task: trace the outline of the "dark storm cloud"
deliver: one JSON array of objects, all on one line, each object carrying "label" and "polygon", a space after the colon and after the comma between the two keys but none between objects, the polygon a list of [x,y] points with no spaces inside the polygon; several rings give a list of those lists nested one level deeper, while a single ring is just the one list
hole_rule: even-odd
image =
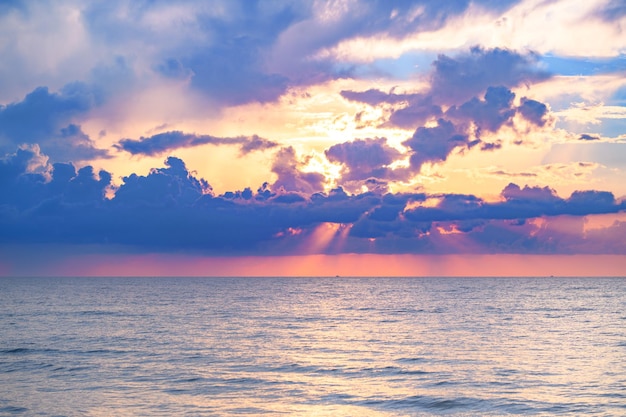
[{"label": "dark storm cloud", "polygon": [[95,148],[93,141],[72,121],[102,103],[102,95],[95,89],[85,84],[76,82],[65,86],[57,93],[50,92],[47,87],[39,87],[26,95],[22,101],[0,106],[0,150],[5,153],[14,149],[20,144],[39,144],[43,152],[56,161],[86,160],[107,156],[107,151]]},{"label": "dark storm cloud", "polygon": [[140,137],[140,139],[122,139],[114,146],[118,149],[126,151],[134,155],[145,155],[152,156],[161,154],[165,152],[180,148],[186,148],[208,144],[217,145],[238,145],[242,154],[246,154],[253,151],[269,149],[278,146],[276,142],[261,138],[255,135],[250,137],[239,137],[227,138],[204,135],[190,134],[179,131],[170,131],[147,137]]},{"label": "dark storm cloud", "polygon": [[[440,194],[381,194],[369,192],[349,195],[340,187],[328,193],[317,192],[310,194],[286,190],[284,183],[275,188],[265,184],[255,192],[249,189],[215,196],[207,182],[194,176],[179,158],[168,157],[163,168],[154,168],[145,176],[133,174],[123,178],[123,183],[116,189],[111,189],[111,175],[105,171],[95,172],[91,166],[76,169],[72,163],[58,163],[39,173],[34,168],[42,160],[36,150],[21,149],[0,161],[0,244],[32,243],[121,245],[141,251],[187,251],[218,254],[298,254],[306,240],[321,223],[337,223],[337,235],[345,239],[320,250],[328,252],[427,253],[453,253],[460,248],[452,244],[455,236],[465,238],[465,253],[483,251],[532,253],[549,250],[561,253],[594,251],[598,242],[607,247],[608,242],[600,240],[589,241],[582,235],[577,239],[563,237],[555,247],[556,231],[527,221],[539,217],[550,223],[564,215],[577,217],[589,214],[614,213],[626,210],[626,204],[617,202],[611,193],[599,191],[578,191],[565,200],[547,187],[520,187],[512,183],[503,190],[501,202],[488,202],[472,195]],[[279,162],[292,167],[278,175],[294,177],[298,164],[290,148],[285,148]],[[626,253],[623,243],[610,249],[617,253]]]}]

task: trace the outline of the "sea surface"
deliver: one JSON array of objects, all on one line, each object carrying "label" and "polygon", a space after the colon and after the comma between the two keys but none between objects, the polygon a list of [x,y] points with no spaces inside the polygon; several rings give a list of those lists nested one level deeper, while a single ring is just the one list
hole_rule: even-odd
[{"label": "sea surface", "polygon": [[626,279],[616,278],[0,278],[0,416],[433,416],[437,415],[468,416],[530,415],[535,416],[626,416]]}]

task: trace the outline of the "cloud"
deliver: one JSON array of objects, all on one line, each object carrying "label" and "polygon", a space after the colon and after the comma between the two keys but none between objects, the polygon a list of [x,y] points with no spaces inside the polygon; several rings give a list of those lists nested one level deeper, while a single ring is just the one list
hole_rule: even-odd
[{"label": "cloud", "polygon": [[172,4],[165,2],[142,2],[130,5],[123,2],[96,3],[79,1],[44,4],[23,2],[19,8],[6,8],[6,13],[0,15],[1,32],[10,41],[0,46],[2,56],[19,67],[18,71],[12,66],[0,64],[0,80],[12,79],[22,85],[30,85],[35,80],[46,85],[62,85],[72,80],[90,81],[107,87],[108,91],[115,90],[119,93],[153,87],[161,81],[186,79],[192,90],[203,94],[219,106],[272,101],[282,94],[289,84],[289,77],[267,69],[266,55],[280,33],[296,21],[310,15],[310,5],[298,2],[274,4],[232,0],[207,3],[183,1]]},{"label": "cloud", "polygon": [[414,94],[412,98],[408,100],[408,105],[392,112],[388,120],[389,125],[404,128],[413,128],[417,126],[424,125],[427,121],[441,117],[443,113],[441,106],[433,103],[433,95]]},{"label": "cloud", "polygon": [[[456,189],[462,185],[454,180],[473,169],[456,167],[485,163],[493,155],[503,160],[486,168],[493,175],[538,183],[542,177],[571,191],[592,168],[574,165],[550,177],[559,168],[523,166],[556,141],[570,141],[548,152],[574,150],[563,157],[570,161],[613,161],[611,166],[623,166],[621,144],[606,145],[608,135],[581,125],[575,134],[552,129],[552,114],[544,91],[568,91],[547,82],[546,63],[557,72],[558,60],[542,60],[528,49],[547,51],[564,40],[578,57],[581,38],[602,52],[619,50],[620,36],[607,43],[607,28],[618,29],[622,16],[620,3],[590,4],[564,14],[565,2],[422,1],[418,2],[314,1],[252,2],[246,0],[203,2],[77,2],[12,4],[0,5],[0,32],[8,41],[0,44],[0,102],[0,152],[16,152],[2,160],[2,226],[16,239],[41,239],[119,243],[146,247],[210,249],[216,251],[275,244],[313,237],[315,229],[325,223],[346,240],[346,251],[438,251],[457,238],[483,243],[492,250],[530,250],[538,239],[548,239],[554,229],[540,227],[537,218],[594,215],[623,209],[610,193],[590,190],[562,198],[549,188],[508,186],[495,204],[468,193],[408,197],[388,192],[401,186]],[[219,195],[181,160],[172,157],[146,175],[132,174],[129,158],[146,169],[151,158],[134,158],[130,155],[161,155],[206,144],[234,146],[242,154],[270,149],[235,177],[222,169],[232,162],[218,161],[190,151],[189,165],[212,177]],[[581,92],[584,103],[556,114],[564,122],[604,123],[607,118],[622,123],[619,92],[609,97],[621,84],[616,81],[593,93]],[[436,172],[453,179],[430,186],[433,175],[414,176],[426,164],[442,162],[469,149],[468,157]],[[102,147],[118,138],[114,159],[90,163],[125,172],[112,186],[110,173],[84,165],[86,161],[110,156]],[[538,147],[512,156],[505,151],[477,156],[480,151],[495,151],[526,135]],[[600,63],[606,68],[620,69],[614,54],[606,63],[593,58],[585,68]],[[249,132],[293,141],[294,147],[284,147]],[[569,27],[545,38],[547,15],[557,28]],[[258,174],[259,166],[270,158],[271,173]],[[427,45],[430,37],[439,37],[436,52]],[[366,139],[351,140],[350,135],[358,129]],[[599,27],[599,37],[587,36],[592,27]],[[423,63],[441,51],[430,68]],[[227,185],[239,180],[243,191]],[[403,67],[403,74],[389,70],[390,66]],[[442,36],[456,30],[460,39]],[[202,134],[206,132],[223,132],[224,137]],[[317,164],[329,174],[313,172]],[[607,80],[594,77],[596,87]],[[348,44],[362,47],[341,51]],[[381,62],[380,56],[400,58]],[[343,143],[327,143],[338,136]],[[482,194],[494,189],[487,183]],[[587,183],[599,184],[597,175]],[[564,103],[574,101],[557,94]]]},{"label": "cloud", "polygon": [[432,118],[436,118],[442,115],[442,110],[440,106],[433,103],[433,96],[429,94],[413,93],[406,93],[398,94],[391,90],[389,94],[377,89],[371,89],[363,92],[344,90],[340,92],[341,96],[348,100],[367,104],[374,107],[383,104],[390,104],[394,105],[399,104],[404,106],[393,111],[389,118],[389,125],[404,128],[410,128],[422,125]]},{"label": "cloud", "polygon": [[436,127],[419,127],[410,139],[406,140],[403,144],[412,150],[410,161],[411,166],[415,171],[419,171],[424,163],[429,162],[438,162],[445,161],[452,150],[469,144],[469,138],[464,132],[459,132],[453,123],[444,119],[439,119]]},{"label": "cloud", "polygon": [[[261,150],[271,149],[279,145],[276,142],[262,138],[254,134],[253,136],[245,138],[241,145],[241,153],[246,154],[250,152]],[[241,138],[236,138],[239,140]]]},{"label": "cloud", "polygon": [[211,187],[206,181],[197,179],[190,174],[182,160],[174,157],[168,157],[165,162],[166,168],[152,169],[148,176],[139,176],[135,174],[123,178],[124,182],[115,193],[115,202],[127,205],[146,205],[167,206],[188,205],[193,203],[203,195],[211,193]]},{"label": "cloud", "polygon": [[[588,190],[586,191],[575,191],[567,201],[568,207],[568,214],[575,215],[609,213],[617,207],[619,207],[613,194],[605,191]],[[624,207],[623,202],[620,207]]]},{"label": "cloud", "polygon": [[227,105],[235,105],[255,101],[263,103],[274,101],[286,91],[289,84],[289,78],[276,73],[264,73],[263,68],[256,41],[248,38],[236,38],[234,39],[226,39],[218,45],[203,51],[199,51],[189,58],[180,58],[184,65],[192,75],[191,80],[191,87],[205,93],[212,99]]},{"label": "cloud", "polygon": [[578,139],[584,141],[591,141],[600,140],[600,138],[598,135],[588,134],[581,134]]},{"label": "cloud", "polygon": [[[295,78],[296,72],[291,72],[289,68],[277,69],[272,68],[271,52],[281,33],[311,14],[311,5],[307,2],[262,3],[242,1],[222,1],[209,4],[186,2],[180,5],[181,10],[176,13],[186,21],[188,28],[181,28],[168,17],[173,6],[165,4],[154,4],[137,13],[140,20],[146,20],[150,16],[158,16],[159,20],[168,21],[171,47],[160,51],[159,61],[153,65],[154,71],[167,78],[188,80],[191,89],[204,95],[219,106],[232,106],[254,102],[265,103],[274,101],[286,92],[288,87],[310,82],[307,78]],[[289,58],[294,63],[290,66],[298,66],[304,57],[300,54],[293,54]],[[111,23],[116,23],[115,15],[110,15]],[[148,26],[147,31],[151,32],[157,28]],[[188,35],[180,37],[179,30]]]},{"label": "cloud", "polygon": [[349,142],[340,143],[332,146],[325,151],[325,155],[329,161],[342,164],[342,180],[347,181],[353,181],[366,180],[369,178],[389,178],[391,169],[389,165],[402,156],[398,150],[388,145],[386,138],[360,139]]},{"label": "cloud", "polygon": [[[402,26],[393,34],[384,32],[371,34],[366,33],[343,40],[333,47],[324,49],[324,56],[331,56],[343,62],[367,63],[384,59],[404,57],[412,53],[428,51],[457,50],[474,45],[482,45],[486,47],[500,47],[504,45],[514,50],[531,50],[546,54],[551,53],[569,57],[600,56],[617,56],[622,52],[625,44],[623,37],[619,36],[623,25],[623,9],[619,0],[610,3],[603,0],[586,2],[573,10],[568,1],[551,1],[547,2],[527,1],[503,2],[499,5],[492,2],[452,2],[452,8],[462,11],[444,14],[442,19],[433,19],[435,25],[426,24],[407,30]],[[551,28],[551,36],[546,37],[543,31],[547,27]],[[406,13],[406,18],[411,19],[411,13]],[[439,2],[435,10],[445,3]],[[419,8],[423,3],[414,7]]]},{"label": "cloud", "polygon": [[[363,92],[344,90],[340,94],[348,100],[361,102],[374,106],[387,104],[394,106],[390,114],[387,125],[405,128],[416,128],[412,137],[402,143],[410,149],[410,164],[413,172],[419,172],[425,162],[435,163],[444,161],[456,149],[471,148],[479,144],[482,151],[492,151],[503,147],[503,140],[494,138],[484,142],[482,138],[485,133],[496,133],[504,126],[513,127],[516,115],[538,127],[543,127],[550,120],[548,107],[542,103],[525,97],[521,98],[519,106],[515,105],[515,94],[509,89],[524,83],[545,80],[550,75],[538,69],[535,55],[522,55],[512,51],[497,48],[489,50],[475,47],[468,53],[452,57],[441,54],[433,64],[433,70],[430,76],[430,85],[425,92],[397,94],[393,88],[388,94],[374,88]],[[478,99],[477,94],[483,95],[483,99]]]},{"label": "cloud", "polygon": [[626,167],[626,143],[620,141],[608,142],[597,140],[579,140],[574,142],[556,143],[551,146],[550,151],[543,157],[542,164],[581,162],[595,162],[611,168],[622,168]]},{"label": "cloud", "polygon": [[610,22],[618,21],[623,18],[626,14],[626,5],[620,0],[611,0],[600,7],[597,11],[597,15],[603,19]]},{"label": "cloud", "polygon": [[540,127],[544,126],[546,124],[547,120],[548,109],[546,105],[542,103],[535,100],[529,99],[525,97],[521,98],[521,103],[518,109],[519,113],[527,120]]},{"label": "cloud", "polygon": [[87,160],[97,158],[107,157],[108,153],[104,150],[96,148],[94,142],[73,121],[81,117],[102,102],[102,97],[97,91],[83,83],[73,83],[65,86],[57,93],[50,93],[47,87],[39,87],[26,95],[22,101],[0,106],[0,150],[7,152],[22,144],[38,144],[44,152],[54,160]]},{"label": "cloud", "polygon": [[[411,34],[425,32],[437,29],[443,26],[452,18],[460,15],[468,9],[470,2],[463,0],[452,2],[369,2],[365,1],[345,2],[299,2],[306,4],[304,13],[279,35],[271,53],[271,65],[282,73],[289,74],[291,79],[298,79],[298,73],[309,79],[313,78],[320,79],[336,73],[356,62],[371,61],[370,57],[376,57],[376,52],[366,47],[372,37],[397,40]],[[489,4],[498,9],[506,8],[511,2],[479,2]],[[340,64],[347,63],[347,65],[337,65],[338,60]]]},{"label": "cloud", "polygon": [[[38,147],[29,148],[22,148],[0,160],[0,186],[3,191],[0,198],[0,204],[6,209],[14,206],[18,211],[8,211],[12,214],[7,220],[9,223],[14,215],[20,220],[25,213],[20,210],[31,210],[36,218],[34,223],[26,225],[35,230],[39,221],[53,221],[57,218],[65,219],[66,214],[65,208],[79,205],[83,207],[96,207],[105,204],[106,189],[111,185],[111,174],[103,170],[96,174],[91,166],[86,166],[77,170],[72,163],[56,163],[49,165],[46,157],[41,154]],[[78,234],[79,229],[71,231]]]},{"label": "cloud", "polygon": [[148,137],[142,137],[139,139],[122,139],[114,146],[118,149],[126,151],[134,155],[145,155],[152,156],[161,154],[175,149],[193,147],[207,144],[218,145],[236,145],[240,146],[241,153],[246,154],[252,151],[270,149],[279,145],[275,142],[261,138],[256,135],[249,137],[242,137],[226,138],[207,135],[187,134],[180,131],[169,131]]},{"label": "cloud", "polygon": [[498,131],[503,124],[509,123],[516,112],[512,105],[515,94],[505,87],[492,87],[488,87],[484,97],[484,101],[473,98],[458,107],[452,106],[446,113],[446,117],[467,123],[471,122],[475,124],[479,129],[494,132]]},{"label": "cloud", "polygon": [[558,200],[556,192],[548,187],[527,187],[521,188],[517,185],[511,182],[501,193],[504,198],[508,201],[543,201],[551,204]]},{"label": "cloud", "polygon": [[503,170],[494,170],[496,171],[491,171],[490,174],[498,176],[509,177],[537,177],[537,173],[527,172],[510,172]]},{"label": "cloud", "polygon": [[340,92],[341,96],[348,100],[358,102],[369,104],[371,106],[376,106],[382,103],[388,103],[392,104],[411,101],[416,98],[416,94],[398,94],[392,91],[386,93],[377,89],[370,89],[362,92],[347,90],[343,90]]},{"label": "cloud", "polygon": [[41,154],[38,147],[34,147],[34,149],[22,148],[0,160],[0,200],[0,205],[13,206],[19,209],[30,207],[39,203],[43,196],[38,191],[47,179],[45,173],[36,173],[34,167],[42,168],[47,171],[47,158]]},{"label": "cloud", "polygon": [[[560,253],[594,253],[596,243],[608,244],[597,232],[588,240],[578,226],[568,231],[567,240],[561,229],[546,225],[556,225],[564,215],[579,219],[592,214],[616,213],[626,210],[625,204],[617,202],[612,193],[593,190],[575,192],[566,200],[547,187],[520,187],[512,183],[503,190],[501,202],[489,202],[470,194],[380,194],[368,192],[350,195],[338,187],[327,194],[288,191],[282,184],[276,191],[263,184],[255,194],[250,189],[216,197],[207,182],[194,176],[179,158],[168,157],[163,168],[154,168],[145,176],[133,174],[123,178],[123,183],[116,189],[111,189],[111,175],[104,170],[96,174],[90,165],[77,170],[71,163],[55,163],[50,170],[36,149],[22,149],[0,161],[0,244],[32,244],[36,243],[120,245],[140,251],[184,251],[225,254],[279,254],[366,252],[383,253],[427,253],[486,252],[533,253],[548,250]],[[293,176],[293,164],[297,165],[294,149],[284,148],[279,163],[292,166],[288,173]],[[626,253],[623,243],[612,252]],[[310,240],[323,238],[323,246]],[[305,181],[306,175],[290,181]],[[306,187],[313,188],[314,182],[308,182]]]},{"label": "cloud", "polygon": [[295,191],[310,194],[324,190],[325,176],[316,172],[305,172],[301,171],[305,164],[298,159],[294,147],[287,147],[281,149],[277,154],[273,163],[272,170],[278,177],[271,187],[275,190],[283,189],[286,191]]},{"label": "cloud", "polygon": [[580,124],[601,124],[604,119],[626,119],[626,107],[622,106],[616,106],[604,105],[604,103],[588,104],[584,102],[577,103],[572,103],[572,107],[554,113],[556,115],[568,121]]},{"label": "cloud", "polygon": [[[475,46],[469,52],[452,57],[442,54],[433,62],[433,69],[429,76],[429,87],[425,92],[396,94],[394,90],[387,93],[374,89],[361,92],[345,90],[340,93],[346,99],[365,103],[375,107],[384,103],[395,105],[406,104],[402,107],[392,109],[388,122],[392,127],[411,128],[422,126],[427,122],[444,116],[442,106],[449,107],[445,114],[446,118],[468,121],[472,121],[480,127],[493,132],[509,121],[517,111],[525,118],[538,126],[544,126],[548,110],[545,104],[523,97],[519,109],[513,106],[514,93],[510,89],[521,85],[546,80],[550,75],[539,69],[537,63],[537,57],[533,55],[524,55],[505,49],[484,49]],[[477,98],[484,95],[484,101]]]},{"label": "cloud", "polygon": [[438,102],[449,104],[453,104],[466,101],[484,92],[489,86],[504,86],[509,88],[545,80],[549,77],[547,73],[538,69],[536,65],[537,57],[533,55],[522,55],[513,51],[499,48],[485,49],[478,47],[473,47],[468,54],[463,54],[453,57],[441,54],[433,64],[434,69],[431,79],[431,85],[432,93]]},{"label": "cloud", "polygon": [[522,188],[512,183],[503,189],[501,195],[505,201],[493,203],[489,203],[472,195],[457,195],[451,194],[438,196],[439,202],[433,207],[418,207],[405,211],[404,215],[408,219],[418,221],[429,221],[502,220],[531,219],[547,216],[574,215],[578,216],[582,215],[606,213],[615,213],[626,209],[625,203],[618,203],[611,192],[589,191],[576,191],[567,199],[563,199],[556,195],[556,192],[548,187],[530,187],[526,186]]},{"label": "cloud", "polygon": [[[467,21],[472,19],[479,11],[483,15],[487,15],[487,20],[497,20],[496,13],[509,9],[517,0],[500,2],[486,1],[462,1],[442,2],[429,1],[400,3],[378,2],[358,2],[359,13],[355,13],[350,7],[344,5],[344,13],[337,19],[342,29],[341,35],[334,38],[332,43],[328,42],[323,45],[318,45],[319,51],[314,56],[319,59],[329,58],[348,63],[370,63],[378,59],[399,57],[409,52],[439,49],[455,49],[477,43],[470,40],[477,38],[473,33],[467,36],[467,30],[462,31],[464,40],[459,42],[458,36],[446,36],[455,40],[451,45],[437,35],[440,31],[446,34],[453,28],[458,30],[459,26],[466,30]],[[315,33],[315,27],[310,31]],[[480,21],[484,25],[488,22]]]}]

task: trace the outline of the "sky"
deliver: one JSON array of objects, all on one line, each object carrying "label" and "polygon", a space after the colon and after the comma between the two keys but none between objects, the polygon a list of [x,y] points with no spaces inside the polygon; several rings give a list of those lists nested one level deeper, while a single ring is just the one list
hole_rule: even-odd
[{"label": "sky", "polygon": [[474,276],[625,275],[626,263],[626,5],[622,0],[330,1],[304,0],[122,1],[13,1],[0,2],[0,275],[263,275]]}]

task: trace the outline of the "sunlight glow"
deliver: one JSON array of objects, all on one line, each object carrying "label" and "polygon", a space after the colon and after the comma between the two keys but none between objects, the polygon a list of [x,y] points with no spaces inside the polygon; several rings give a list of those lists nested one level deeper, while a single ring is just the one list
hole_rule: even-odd
[{"label": "sunlight glow", "polygon": [[[20,275],[32,276],[51,275],[76,276],[337,276],[539,276],[622,276],[626,268],[626,255],[509,255],[505,254],[489,255],[388,255],[360,254],[245,257],[210,257],[156,254],[134,255],[100,255],[67,257],[58,262],[24,266]],[[13,265],[4,270],[15,277],[17,271]]]}]

